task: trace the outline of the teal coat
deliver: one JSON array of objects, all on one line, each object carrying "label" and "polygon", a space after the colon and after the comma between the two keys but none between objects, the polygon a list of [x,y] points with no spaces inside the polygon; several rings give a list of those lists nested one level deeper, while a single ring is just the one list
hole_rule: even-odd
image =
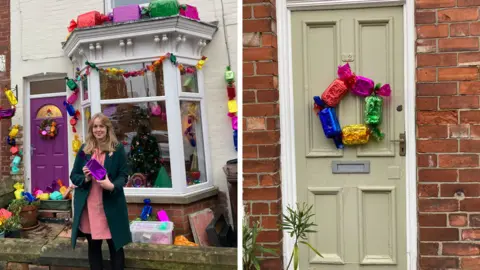
[{"label": "teal coat", "polygon": [[[116,250],[118,250],[132,241],[129,225],[127,205],[123,188],[127,181],[128,177],[128,168],[126,154],[123,145],[119,144],[111,157],[107,152],[105,158],[104,167],[106,168],[109,179],[114,185],[114,191],[103,190],[103,199],[104,209],[114,245]],[[92,183],[91,181],[85,183],[85,177],[82,169],[91,157],[91,155],[83,155],[77,154],[72,171],[70,175],[71,180],[77,187],[74,192],[74,213],[71,238],[72,244],[72,248],[75,248],[77,238],[79,231],[79,226],[81,215],[86,204]],[[82,153],[84,146],[83,144],[78,153]]]}]

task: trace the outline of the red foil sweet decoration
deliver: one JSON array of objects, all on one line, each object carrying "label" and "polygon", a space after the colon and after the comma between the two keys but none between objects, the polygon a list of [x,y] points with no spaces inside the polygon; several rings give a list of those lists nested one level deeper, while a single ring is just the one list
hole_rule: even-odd
[{"label": "red foil sweet decoration", "polygon": [[93,26],[100,25],[110,20],[108,16],[103,15],[97,11],[92,11],[79,15],[77,18],[77,28],[91,27]]},{"label": "red foil sweet decoration", "polygon": [[337,72],[338,78],[329,85],[322,95],[321,98],[326,105],[330,107],[336,107],[343,98],[347,93],[349,89],[350,89],[355,85],[356,81],[356,75],[352,72],[350,67],[348,63],[342,66],[339,66]]},{"label": "red foil sweet decoration", "polygon": [[330,107],[336,107],[344,96],[348,93],[348,89],[346,85],[342,80],[338,79],[336,79],[329,85],[322,95],[321,98],[324,102],[324,103]]}]

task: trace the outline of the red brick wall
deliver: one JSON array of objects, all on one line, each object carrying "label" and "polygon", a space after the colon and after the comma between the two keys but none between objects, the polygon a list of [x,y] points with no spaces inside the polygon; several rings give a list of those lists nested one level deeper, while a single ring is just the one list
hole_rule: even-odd
[{"label": "red brick wall", "polygon": [[[6,62],[7,72],[0,72],[0,89],[3,89],[4,85],[10,86],[10,16],[10,0],[0,0],[0,55],[6,55]],[[9,131],[8,130],[11,125],[11,120],[0,120],[0,175],[4,176],[9,175],[10,169],[10,157],[9,148],[6,144],[4,138],[8,135]],[[0,93],[0,104],[3,108],[7,108],[10,106],[5,96],[1,90]]]},{"label": "red brick wall", "polygon": [[277,44],[275,22],[275,0],[243,0],[243,107],[243,196],[246,213],[250,215],[250,222],[259,221],[264,230],[258,237],[258,241],[268,247],[277,249],[278,257],[265,257],[262,269],[282,269],[282,263],[281,257],[282,251],[282,232],[277,228],[281,220],[280,150],[280,143],[278,90]]},{"label": "red brick wall", "polygon": [[[193,236],[189,222],[188,215],[201,210],[208,208],[212,209],[212,211],[217,212],[219,211],[226,212],[224,207],[218,207],[218,195],[213,197],[208,198],[189,204],[182,205],[178,204],[152,204],[152,213],[156,215],[156,213],[162,209],[166,211],[170,219],[174,224],[175,236],[183,235],[193,241]],[[134,220],[140,217],[144,204],[133,203],[129,203],[128,206],[129,220]]]},{"label": "red brick wall", "polygon": [[476,269],[480,263],[479,251],[480,229],[480,169],[479,164],[480,140],[480,112],[479,108],[480,82],[477,66],[470,66],[466,63],[476,62],[480,65],[479,39],[480,33],[479,10],[480,0],[416,0],[417,54],[417,131],[419,235],[419,263],[422,269],[443,269],[447,268],[464,269]]}]

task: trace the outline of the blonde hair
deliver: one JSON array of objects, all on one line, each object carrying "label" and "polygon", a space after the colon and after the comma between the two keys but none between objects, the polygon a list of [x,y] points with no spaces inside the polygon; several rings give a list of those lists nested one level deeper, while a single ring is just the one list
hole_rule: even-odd
[{"label": "blonde hair", "polygon": [[[88,124],[88,129],[85,142],[84,152],[87,154],[92,154],[94,150],[98,148],[102,152],[114,152],[119,142],[114,132],[112,123],[109,118],[102,113],[98,113],[93,116]],[[98,142],[93,133],[93,128],[94,122],[97,118],[100,119],[101,123],[105,126],[107,130],[104,142]]]}]

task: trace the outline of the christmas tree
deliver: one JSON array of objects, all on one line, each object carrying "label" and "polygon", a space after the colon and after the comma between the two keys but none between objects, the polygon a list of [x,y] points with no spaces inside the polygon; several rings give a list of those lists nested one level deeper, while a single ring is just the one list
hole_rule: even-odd
[{"label": "christmas tree", "polygon": [[144,174],[147,180],[147,186],[151,188],[161,166],[160,161],[160,153],[157,140],[154,136],[152,136],[148,127],[148,114],[142,109],[138,108],[138,110],[134,110],[131,124],[138,127],[136,136],[132,139],[131,146],[131,150],[129,156],[129,162],[133,173],[140,173]]}]

